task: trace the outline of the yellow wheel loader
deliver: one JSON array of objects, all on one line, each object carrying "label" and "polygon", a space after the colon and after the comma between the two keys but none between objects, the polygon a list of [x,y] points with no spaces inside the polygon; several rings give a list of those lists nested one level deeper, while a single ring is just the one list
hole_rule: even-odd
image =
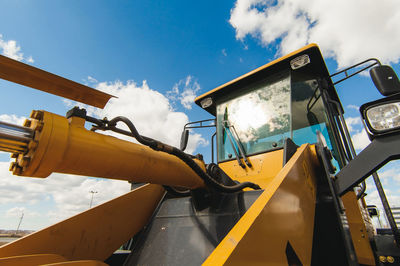
[{"label": "yellow wheel loader", "polygon": [[[392,69],[375,59],[369,59],[332,75],[328,71],[318,46],[312,44],[267,64],[197,97],[195,102],[215,118],[188,123],[183,130],[180,148],[174,147],[140,134],[131,120],[121,116],[110,119],[90,117],[83,108],[74,107],[64,117],[42,110],[34,110],[22,126],[0,122],[0,150],[9,152],[14,160],[9,169],[14,175],[47,178],[52,172],[131,181],[133,190],[126,194],[8,244],[0,247],[0,265],[269,265],[375,265],[400,264],[400,235],[376,171],[389,161],[400,158],[400,82]],[[102,108],[112,96],[25,64],[0,56],[0,78],[97,107]],[[370,68],[371,78],[384,98],[360,106],[361,116],[371,141],[369,146],[356,155],[343,115],[343,109],[334,85]],[[216,133],[212,136],[212,162],[203,162],[203,156],[184,153],[191,128],[213,127]],[[365,179],[372,174],[392,229],[374,229],[370,218],[376,209],[368,207],[365,201]],[[104,134],[105,130],[135,138],[132,142]],[[333,82],[331,77],[345,75],[340,81]]]}]

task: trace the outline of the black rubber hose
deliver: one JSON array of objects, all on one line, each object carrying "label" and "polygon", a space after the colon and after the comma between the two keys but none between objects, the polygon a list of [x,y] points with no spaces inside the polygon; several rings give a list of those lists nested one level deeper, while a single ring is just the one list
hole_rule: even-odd
[{"label": "black rubber hose", "polygon": [[194,172],[200,176],[206,184],[211,186],[222,192],[228,192],[226,193],[236,192],[241,190],[244,188],[249,187],[256,190],[261,188],[258,185],[251,182],[244,182],[236,185],[230,186],[226,186],[218,182],[213,178],[201,169],[199,165],[191,158],[188,156],[182,151],[174,147],[172,147],[172,153],[169,153],[179,158],[189,166]]},{"label": "black rubber hose", "polygon": [[122,122],[126,124],[131,132],[133,137],[140,143],[144,145],[148,146],[154,149],[156,146],[157,148],[157,141],[146,137],[142,137],[138,132],[137,130],[131,121],[127,118],[122,116],[119,116],[114,118],[108,122],[109,126],[114,127],[116,126],[117,122]]},{"label": "black rubber hose", "polygon": [[160,142],[150,138],[145,137],[140,135],[135,127],[131,121],[127,118],[122,116],[118,116],[108,122],[110,128],[115,127],[117,122],[122,122],[126,124],[131,132],[133,137],[140,143],[158,151],[162,151],[168,153],[177,157],[187,164],[205,183],[205,184],[210,186],[221,192],[231,193],[239,191],[247,187],[257,190],[257,189],[261,189],[258,185],[251,182],[244,182],[236,185],[230,186],[226,186],[218,182],[213,178],[201,169],[201,167],[188,155],[182,151],[177,148]]}]

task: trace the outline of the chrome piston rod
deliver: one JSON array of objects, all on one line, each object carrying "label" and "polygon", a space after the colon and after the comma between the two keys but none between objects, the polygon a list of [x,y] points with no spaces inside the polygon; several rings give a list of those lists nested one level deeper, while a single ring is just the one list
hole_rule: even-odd
[{"label": "chrome piston rod", "polygon": [[33,139],[34,132],[31,128],[15,125],[8,123],[0,121],[0,151],[3,151],[13,153],[23,153],[27,151],[29,142]]}]

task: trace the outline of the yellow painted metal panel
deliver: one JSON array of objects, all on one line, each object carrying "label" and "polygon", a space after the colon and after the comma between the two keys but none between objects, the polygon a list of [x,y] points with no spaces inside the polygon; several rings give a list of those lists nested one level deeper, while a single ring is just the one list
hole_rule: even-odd
[{"label": "yellow painted metal panel", "polygon": [[12,257],[0,258],[0,265],[3,266],[34,266],[41,265],[47,263],[54,263],[63,262],[67,260],[63,257],[59,255],[53,254],[35,254],[33,255],[28,255],[16,256]]},{"label": "yellow painted metal panel", "polygon": [[[357,257],[358,263],[366,265],[375,265],[375,261],[373,253],[368,235],[368,231],[363,217],[361,208],[354,192],[351,191],[342,196],[342,200],[345,208],[347,218],[354,247]],[[364,217],[367,219],[370,217]]]},{"label": "yellow painted metal panel", "polygon": [[310,265],[311,261],[312,246],[314,223],[316,190],[315,181],[319,165],[311,146],[304,144],[298,150],[292,158],[270,182],[261,195],[217,247],[204,263],[204,265],[288,265],[285,251],[288,241],[293,248],[303,265]]},{"label": "yellow painted metal panel", "polygon": [[283,160],[283,149],[278,150],[266,153],[255,155],[248,158],[252,165],[251,169],[250,167],[242,168],[238,163],[236,159],[231,161],[220,163],[219,165],[231,178],[240,182],[249,181],[258,184],[262,188],[266,188],[271,181],[279,172],[282,168]]},{"label": "yellow painted metal panel", "polygon": [[102,261],[109,257],[112,253],[139,231],[148,221],[162,197],[164,190],[161,186],[148,184],[126,194],[75,216],[3,246],[0,249],[0,258],[5,257],[35,254],[57,254],[62,256],[69,260],[98,260]]}]

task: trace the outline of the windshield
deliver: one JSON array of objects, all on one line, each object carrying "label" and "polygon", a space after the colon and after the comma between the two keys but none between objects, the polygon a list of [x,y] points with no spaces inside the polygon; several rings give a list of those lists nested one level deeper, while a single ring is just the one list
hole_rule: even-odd
[{"label": "windshield", "polygon": [[[228,99],[222,102],[217,105],[217,117],[218,143],[220,143],[218,151],[218,159],[223,160],[231,158],[235,155],[236,146],[241,145],[245,154],[251,154],[279,147],[282,147],[284,139],[290,136],[291,127],[290,106],[290,77],[287,73],[286,75],[281,75],[273,80],[265,80],[248,88],[243,90],[246,93],[230,96],[234,99]],[[237,134],[237,143],[233,146],[229,141],[229,135],[233,129]]]},{"label": "windshield", "polygon": [[217,103],[217,128],[218,150],[218,161],[228,160],[240,156],[239,148],[243,149],[245,155],[251,155],[283,147],[285,138],[290,138],[298,145],[317,142],[317,131],[321,132],[325,138],[328,146],[335,153],[336,144],[331,141],[333,139],[321,95],[315,77],[296,71],[279,74],[272,79],[267,79],[244,88],[238,93],[230,95]]}]

